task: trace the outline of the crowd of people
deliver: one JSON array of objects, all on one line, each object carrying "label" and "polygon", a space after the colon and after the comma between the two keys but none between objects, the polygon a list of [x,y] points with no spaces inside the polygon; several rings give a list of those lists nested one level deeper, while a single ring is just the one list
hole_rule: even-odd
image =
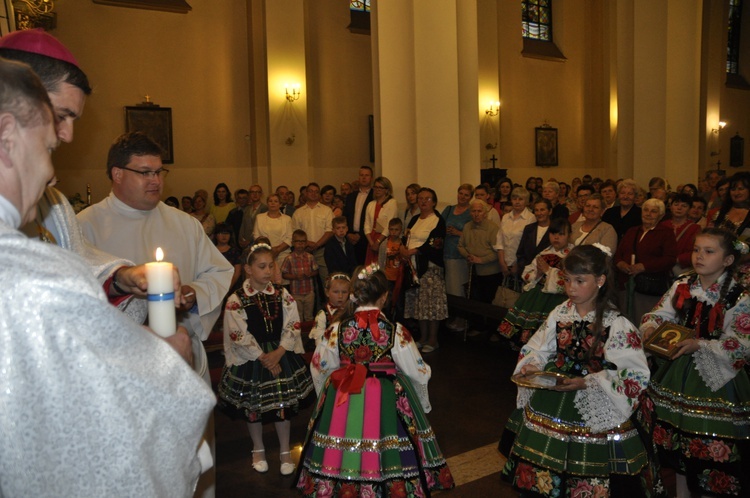
[{"label": "crowd of people", "polygon": [[[750,435],[750,297],[746,289],[750,273],[750,173],[725,177],[711,170],[701,182],[671,188],[663,178],[652,178],[646,190],[630,179],[573,178],[570,185],[552,178],[457,186],[456,202],[439,211],[437,193],[430,187],[409,184],[400,205],[389,179],[362,165],[356,180],[336,187],[311,182],[295,191],[281,185],[264,198],[260,184],[232,192],[225,182],[180,199],[161,200],[166,175],[159,146],[143,132],[129,132],[115,139],[108,153],[105,169],[113,187],[109,197],[73,216],[71,207],[55,189],[50,154],[60,140],[68,142],[90,87],[72,54],[47,33],[30,31],[0,37],[0,61],[0,241],[5,293],[0,301],[0,361],[2,365],[0,495],[7,496],[168,496],[212,496],[213,404],[203,344],[221,315],[225,363],[218,386],[218,406],[247,423],[252,442],[252,468],[268,473],[262,423],[274,423],[280,447],[280,474],[297,474],[297,487],[304,496],[423,496],[455,485],[426,414],[432,410],[427,387],[432,371],[422,357],[438,351],[440,324],[520,350],[514,377],[519,385],[517,403],[499,445],[507,460],[502,475],[524,496],[660,496],[666,493],[660,469],[675,469],[677,497],[698,494],[744,496],[750,488],[747,466]],[[475,315],[449,316],[448,295],[492,305],[494,295],[507,290],[518,293],[500,324]],[[174,300],[178,329],[164,339],[139,326],[146,321],[145,301]],[[174,292],[148,293],[147,264],[160,246],[175,265]],[[298,466],[290,458],[290,423],[314,389],[318,395]],[[691,334],[664,344],[667,358],[647,357],[643,346],[658,337],[663,324],[679,324]],[[304,362],[303,322],[310,324],[311,361]],[[32,222],[32,238],[19,230]]]}]

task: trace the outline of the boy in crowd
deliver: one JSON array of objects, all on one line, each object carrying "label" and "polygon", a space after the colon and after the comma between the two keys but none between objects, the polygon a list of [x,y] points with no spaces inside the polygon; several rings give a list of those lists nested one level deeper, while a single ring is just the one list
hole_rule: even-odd
[{"label": "boy in crowd", "polygon": [[388,229],[389,237],[379,246],[379,265],[383,270],[388,281],[390,293],[389,300],[384,307],[384,311],[388,317],[397,321],[402,318],[403,309],[402,302],[401,282],[403,277],[403,266],[404,262],[400,254],[400,250],[402,243],[401,237],[403,229],[403,221],[399,218],[392,218],[388,224]]},{"label": "boy in crowd", "polygon": [[307,241],[307,236],[304,231],[298,229],[293,232],[292,237],[293,250],[282,264],[282,277],[290,282],[290,292],[297,303],[301,322],[313,320],[314,316],[315,295],[314,288],[314,279],[318,274],[318,266],[313,255],[306,251]]},{"label": "boy in crowd", "polygon": [[329,273],[342,272],[350,276],[357,265],[357,263],[354,246],[349,241],[346,236],[348,232],[348,225],[346,217],[343,216],[333,217],[332,224],[333,235],[324,246],[324,257]]},{"label": "boy in crowd", "polygon": [[707,201],[702,197],[697,196],[692,199],[691,206],[688,213],[688,219],[689,219],[697,224],[702,228],[706,228],[707,220],[705,216],[707,205]]}]

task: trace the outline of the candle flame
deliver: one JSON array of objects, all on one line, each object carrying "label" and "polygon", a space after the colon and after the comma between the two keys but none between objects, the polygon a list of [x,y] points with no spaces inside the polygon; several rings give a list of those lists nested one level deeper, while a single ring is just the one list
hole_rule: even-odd
[{"label": "candle flame", "polygon": [[156,261],[159,262],[163,260],[164,256],[163,250],[159,247],[156,249],[155,258],[156,256]]}]

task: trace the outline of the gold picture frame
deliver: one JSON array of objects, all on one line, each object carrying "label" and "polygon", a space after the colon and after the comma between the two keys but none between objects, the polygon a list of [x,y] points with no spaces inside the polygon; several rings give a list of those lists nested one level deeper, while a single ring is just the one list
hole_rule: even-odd
[{"label": "gold picture frame", "polygon": [[646,342],[644,346],[646,350],[663,358],[671,360],[676,350],[674,346],[679,342],[686,339],[693,338],[695,334],[695,330],[673,323],[665,322],[655,330]]}]

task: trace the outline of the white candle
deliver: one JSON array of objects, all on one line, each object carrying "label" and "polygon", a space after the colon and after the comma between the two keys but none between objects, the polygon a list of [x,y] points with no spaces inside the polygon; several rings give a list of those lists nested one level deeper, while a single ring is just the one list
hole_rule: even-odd
[{"label": "white candle", "polygon": [[173,265],[168,262],[162,262],[163,252],[161,248],[156,249],[156,262],[146,263],[146,271],[148,286],[147,290],[149,323],[149,327],[162,337],[172,336],[176,331],[176,316],[174,298]]}]

